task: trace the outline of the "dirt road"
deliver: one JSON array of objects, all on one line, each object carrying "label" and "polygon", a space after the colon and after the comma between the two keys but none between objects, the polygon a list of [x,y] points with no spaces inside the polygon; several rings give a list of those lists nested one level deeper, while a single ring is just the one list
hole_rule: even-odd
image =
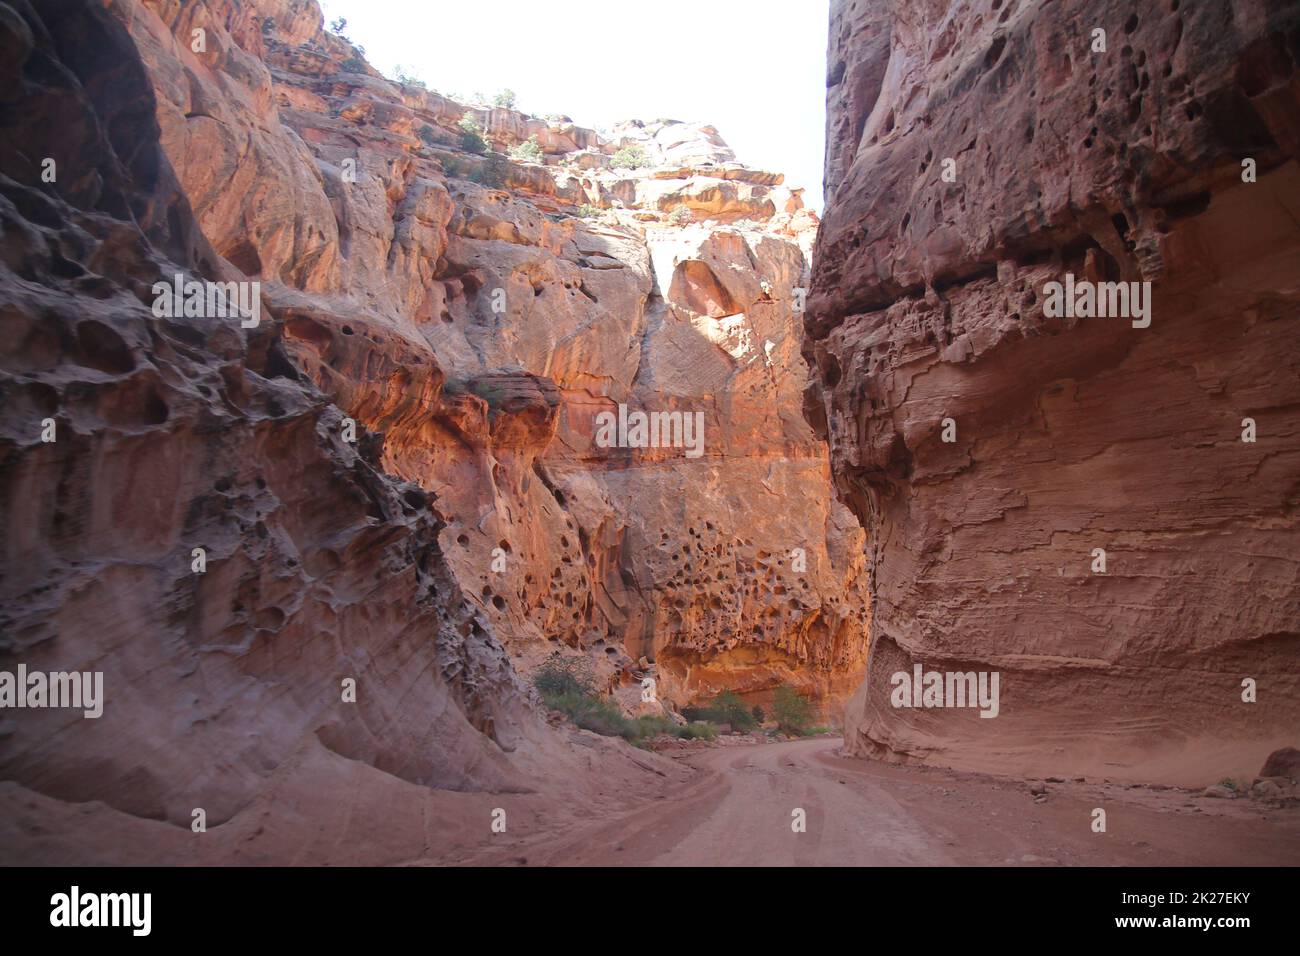
[{"label": "dirt road", "polygon": [[[904,767],[839,757],[839,739],[818,738],[801,741],[704,749],[678,758],[696,770],[687,783],[669,786],[634,811],[611,814],[556,835],[530,834],[468,862],[538,865],[1070,865],[1300,865],[1300,809],[1268,809],[1248,799],[1214,800],[1180,791],[1095,783],[1049,783],[1046,800],[1036,801],[1027,782],[923,767]],[[1094,808],[1106,810],[1106,833],[1093,832]],[[792,827],[797,809],[804,812],[807,827],[800,833]]]}]

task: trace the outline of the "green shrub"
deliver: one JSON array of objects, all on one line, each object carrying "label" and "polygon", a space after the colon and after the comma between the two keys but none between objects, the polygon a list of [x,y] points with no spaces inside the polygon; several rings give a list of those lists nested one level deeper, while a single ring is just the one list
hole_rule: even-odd
[{"label": "green shrub", "polygon": [[595,218],[600,216],[603,212],[602,208],[588,204],[583,204],[579,206],[578,213],[579,217],[584,218]]},{"label": "green shrub", "polygon": [[329,26],[330,31],[337,35],[342,35],[347,26],[347,19],[340,17],[331,22]]},{"label": "green shrub", "polygon": [[756,704],[752,709],[751,713],[756,724],[762,724],[766,719],[764,710],[761,706]]},{"label": "green shrub", "polygon": [[493,97],[493,106],[515,110],[517,101],[516,95],[512,90],[506,89],[502,89]]},{"label": "green shrub", "polygon": [[690,209],[684,205],[679,205],[672,210],[669,216],[670,221],[677,225],[686,225],[694,222],[694,215]]},{"label": "green shrub", "polygon": [[630,740],[636,739],[636,725],[625,716],[613,702],[595,696],[582,694],[564,694],[547,699],[548,706],[565,713],[579,727],[606,736],[620,736]]},{"label": "green shrub", "polygon": [[618,736],[637,746],[655,736],[670,735],[685,739],[714,739],[717,729],[710,723],[697,721],[681,726],[667,716],[644,715],[633,719],[626,717],[612,700],[600,696],[588,664],[583,658],[566,658],[554,657],[543,664],[532,676],[532,683],[547,706],[564,714],[578,727],[606,736]]},{"label": "green shrub", "polygon": [[460,133],[460,142],[461,148],[468,152],[479,154],[487,153],[488,145],[481,128],[470,116],[466,115],[459,121],[458,126]]},{"label": "green shrub", "polygon": [[356,57],[350,57],[342,61],[341,67],[344,72],[357,73],[364,73],[366,70],[366,65],[364,61]]},{"label": "green shrub", "polygon": [[742,731],[747,731],[753,727],[755,722],[752,713],[735,693],[729,690],[725,690],[713,701],[712,708],[718,715],[718,722],[723,722],[731,724],[733,728]]},{"label": "green shrub", "polygon": [[508,154],[510,159],[519,162],[527,162],[540,164],[544,163],[544,153],[535,134],[526,141],[521,143],[510,149]]},{"label": "green shrub", "polygon": [[783,684],[775,691],[773,703],[774,718],[783,732],[802,735],[807,727],[811,724],[813,709],[811,702],[788,685]]},{"label": "green shrub", "polygon": [[744,733],[753,728],[755,720],[752,712],[746,708],[742,701],[733,691],[725,690],[706,706],[690,706],[683,708],[682,714],[689,721],[705,721],[717,724],[730,724],[733,729]]},{"label": "green shrub", "polygon": [[570,658],[552,657],[534,672],[532,679],[533,685],[542,697],[570,695],[594,695],[596,690],[595,681],[588,664],[583,658]]},{"label": "green shrub", "polygon": [[435,133],[432,127],[427,123],[420,126],[417,136],[427,145],[434,145],[437,141]]},{"label": "green shrub", "polygon": [[677,736],[679,732],[679,727],[674,721],[667,717],[644,715],[637,717],[634,721],[637,738],[644,739],[662,735],[670,735]]},{"label": "green shrub", "polygon": [[421,90],[428,90],[427,84],[413,72],[409,71],[401,63],[394,66],[394,77],[396,81],[404,87],[410,87],[417,88]]},{"label": "green shrub", "polygon": [[644,148],[638,144],[632,144],[618,150],[613,156],[612,163],[613,168],[623,168],[634,169],[649,165],[649,158]]},{"label": "green shrub", "polygon": [[633,741],[639,736],[637,725],[624,716],[614,703],[599,696],[588,664],[583,658],[562,658],[556,657],[545,662],[533,675],[532,682],[546,705],[565,714],[579,727],[607,736],[621,736]]}]

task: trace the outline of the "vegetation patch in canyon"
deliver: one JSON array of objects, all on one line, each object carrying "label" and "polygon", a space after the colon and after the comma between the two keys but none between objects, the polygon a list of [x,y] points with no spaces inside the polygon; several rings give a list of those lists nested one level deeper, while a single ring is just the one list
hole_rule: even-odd
[{"label": "vegetation patch in canyon", "polygon": [[781,731],[801,736],[819,732],[822,728],[812,728],[813,710],[812,702],[788,685],[783,684],[776,689],[773,700],[773,715]]},{"label": "vegetation patch in canyon", "polygon": [[536,135],[531,135],[529,139],[511,148],[508,154],[510,159],[517,162],[526,162],[540,164],[544,164],[544,154]]},{"label": "vegetation patch in canyon", "polygon": [[645,149],[636,143],[617,150],[612,158],[611,165],[615,168],[637,169],[649,165],[649,157]]},{"label": "vegetation patch in canyon", "polygon": [[753,729],[761,719],[756,719],[755,711],[748,708],[734,691],[724,690],[705,706],[689,706],[683,709],[683,716],[690,721],[704,721],[716,724],[728,724],[735,730],[743,733]]},{"label": "vegetation patch in canyon", "polygon": [[488,151],[488,144],[483,134],[483,130],[473,118],[465,115],[457,124],[460,131],[460,147],[469,153],[482,154]]},{"label": "vegetation patch in canyon", "polygon": [[669,735],[685,739],[713,739],[717,731],[713,724],[703,721],[693,721],[681,726],[668,717],[645,715],[635,718],[626,717],[615,703],[599,694],[587,661],[581,658],[557,658],[546,661],[534,674],[532,682],[547,707],[562,713],[580,728],[606,736],[618,736],[637,746],[654,736]]}]

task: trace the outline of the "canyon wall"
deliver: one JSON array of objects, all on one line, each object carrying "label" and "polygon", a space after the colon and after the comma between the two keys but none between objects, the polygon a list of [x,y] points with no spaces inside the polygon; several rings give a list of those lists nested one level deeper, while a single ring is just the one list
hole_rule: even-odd
[{"label": "canyon wall", "polygon": [[[1300,4],[1277,2],[1084,2],[845,0],[833,3],[828,66],[827,209],[817,243],[804,349],[817,371],[808,413],[829,438],[837,490],[868,531],[873,611],[868,677],[847,709],[846,744],[854,753],[999,771],[1073,773],[1203,784],[1231,774],[1251,778],[1272,748],[1292,743],[1300,720],[1300,537],[1300,164]],[[1000,673],[1000,714],[988,720],[971,709],[894,706],[892,675],[925,670]],[[1150,326],[1124,318],[1045,314],[1048,282],[1151,282]]]},{"label": "canyon wall", "polygon": [[[675,707],[731,689],[764,704],[779,683],[791,683],[838,713],[865,666],[866,601],[861,529],[831,491],[827,449],[799,413],[807,377],[795,289],[804,287],[815,219],[780,175],[742,167],[713,127],[667,120],[624,123],[605,137],[564,120],[543,121],[509,109],[462,106],[429,89],[384,80],[344,38],[323,31],[315,4],[267,0],[248,3],[142,4],[130,27],[155,88],[162,142],[206,236],[229,262],[260,280],[275,322],[252,346],[271,370],[308,379],[356,420],[384,437],[381,467],[433,494],[443,548],[457,580],[526,673],[557,649],[590,657],[603,681],[636,705],[642,679],[654,678],[658,695]],[[703,415],[703,448],[603,448],[595,444],[600,413],[635,410]],[[459,120],[472,118],[500,151],[534,138],[544,161],[520,162],[466,148]],[[612,160],[627,145],[642,148],[650,165],[620,169]],[[206,52],[188,48],[197,29],[206,30]]]},{"label": "canyon wall", "polygon": [[[608,135],[499,108],[473,107],[380,76],[348,41],[325,32],[312,0],[95,2],[1,3],[0,416],[0,670],[103,672],[103,716],[62,709],[6,710],[0,725],[0,836],[6,862],[384,862],[449,857],[488,838],[491,806],[509,804],[513,819],[557,825],[679,770],[668,761],[555,723],[527,685],[530,671],[554,653],[585,658],[628,710],[642,709],[641,681],[656,680],[659,712],[732,688],[756,703],[790,682],[835,714],[862,677],[867,619],[864,532],[832,492],[827,448],[799,412],[807,380],[799,306],[816,219],[778,175],[741,166],[712,126],[668,121],[626,123]],[[702,446],[603,447],[597,416],[621,410],[702,415]],[[257,325],[243,315],[167,314],[156,286],[188,281],[256,283]],[[467,143],[457,123],[470,115],[499,150],[536,136],[543,162],[514,161]],[[629,171],[612,162],[630,144],[644,149],[650,165]],[[191,831],[199,809],[210,831]]]},{"label": "canyon wall", "polygon": [[[79,708],[6,709],[0,725],[0,837],[4,862],[393,862],[472,843],[488,810],[472,802],[474,791],[525,794],[541,786],[590,807],[581,782],[589,764],[531,706],[503,646],[460,588],[438,545],[439,519],[425,490],[382,472],[380,443],[343,441],[340,410],[310,384],[268,371],[252,358],[238,321],[210,316],[157,317],[153,284],[172,277],[238,278],[205,238],[162,148],[150,82],[123,24],[92,4],[71,2],[31,7],[0,5],[5,145],[0,154],[0,341],[0,512],[3,516],[0,670],[102,672],[101,713],[88,719]],[[597,740],[612,776],[639,776],[650,760]]]}]

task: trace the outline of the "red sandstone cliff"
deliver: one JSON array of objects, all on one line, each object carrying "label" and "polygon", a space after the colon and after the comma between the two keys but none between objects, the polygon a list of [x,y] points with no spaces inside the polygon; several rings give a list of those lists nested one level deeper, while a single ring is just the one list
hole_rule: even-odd
[{"label": "red sandstone cliff", "polygon": [[[613,685],[655,677],[660,695],[678,706],[728,687],[763,700],[779,682],[789,682],[837,706],[857,684],[865,659],[866,604],[860,529],[831,493],[826,449],[797,411],[807,377],[793,292],[808,274],[804,252],[816,222],[779,175],[740,167],[714,128],[677,122],[626,123],[607,138],[568,123],[547,123],[507,109],[467,109],[436,93],[377,77],[344,39],[323,32],[316,5],[265,0],[256,4],[143,4],[131,28],[156,90],[163,146],[206,234],[232,263],[261,278],[275,323],[254,349],[272,366],[304,375],[356,420],[385,435],[382,467],[432,493],[445,527],[439,537],[457,580],[526,672],[558,647],[592,656]],[[692,460],[677,449],[601,449],[593,446],[596,416],[621,404],[650,411],[703,412],[706,427],[704,455]],[[521,163],[465,151],[457,123],[466,114],[481,124],[489,141],[503,149],[536,136],[546,163]],[[613,152],[633,142],[645,149],[652,166],[634,172],[610,167]],[[200,27],[208,32],[207,53],[193,54],[187,40]]]},{"label": "red sandstone cliff", "polygon": [[[812,217],[778,175],[737,165],[715,129],[687,123],[629,124],[609,136],[504,110],[472,110],[496,147],[537,135],[546,163],[520,163],[464,150],[456,125],[466,106],[380,77],[302,1],[58,3],[0,5],[3,104],[0,412],[1,664],[104,671],[107,701],[98,721],[60,710],[6,712],[0,726],[0,835],[8,861],[390,862],[451,854],[487,834],[483,793],[511,795],[513,812],[577,817],[646,776],[681,772],[649,754],[549,724],[526,683],[530,670],[554,652],[587,657],[630,707],[646,675],[676,707],[730,687],[757,701],[788,681],[838,709],[863,672],[867,620],[862,529],[832,494],[827,449],[798,411],[807,380],[794,289],[805,285]],[[190,280],[259,281],[261,323],[155,315],[153,285],[180,273]],[[618,407],[704,414],[703,450],[597,448],[594,419]],[[652,166],[632,173],[611,168],[611,154],[632,141],[644,145]],[[212,829],[200,842],[189,831],[196,807]],[[356,703],[342,701],[343,680],[356,680]],[[41,179],[44,157],[56,160],[56,181]],[[41,441],[44,419],[56,422],[57,440]]]},{"label": "red sandstone cliff", "polygon": [[[809,414],[827,430],[838,491],[869,531],[873,616],[868,677],[848,709],[847,745],[855,753],[997,770],[1034,770],[1201,782],[1229,774],[1251,775],[1272,747],[1292,742],[1300,719],[1300,547],[1296,538],[1300,441],[1300,6],[1278,2],[932,2],[847,0],[833,4],[828,81],[827,211],[818,239],[805,349],[818,372]],[[971,710],[894,708],[889,678],[918,664],[941,671],[1000,671],[1001,715],[984,720]],[[1092,281],[1151,281],[1154,301],[1149,329],[1122,319],[1045,317],[1044,287],[1068,273]],[[1243,679],[1257,682],[1257,703],[1243,702]],[[1095,548],[1107,551],[1106,573],[1093,572]],[[1245,418],[1257,423],[1257,442],[1242,441]],[[956,440],[943,442],[943,420],[953,419]],[[1245,159],[1254,160],[1257,181],[1243,181]],[[1097,28],[1106,31],[1106,51],[1093,51]]]}]

